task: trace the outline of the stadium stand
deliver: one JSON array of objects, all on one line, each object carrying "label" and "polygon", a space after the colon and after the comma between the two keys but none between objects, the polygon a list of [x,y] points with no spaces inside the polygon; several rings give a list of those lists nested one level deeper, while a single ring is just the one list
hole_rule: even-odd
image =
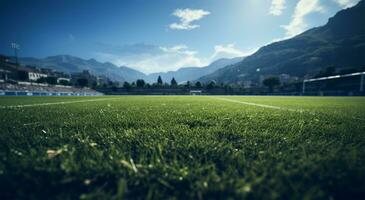
[{"label": "stadium stand", "polygon": [[99,96],[104,94],[88,88],[77,88],[69,86],[54,85],[43,84],[31,83],[27,82],[27,83],[14,84],[4,83],[0,83],[0,96]]}]

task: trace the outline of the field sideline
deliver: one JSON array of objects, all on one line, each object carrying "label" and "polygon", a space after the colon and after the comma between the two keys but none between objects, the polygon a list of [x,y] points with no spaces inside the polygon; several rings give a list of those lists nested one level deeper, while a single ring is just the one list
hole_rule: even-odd
[{"label": "field sideline", "polygon": [[151,198],[156,199],[175,198],[214,199],[241,198],[300,199],[304,198],[365,199],[365,97],[273,97],[251,96],[102,96],[100,97],[0,97],[0,199],[13,198],[99,199],[126,198]]}]

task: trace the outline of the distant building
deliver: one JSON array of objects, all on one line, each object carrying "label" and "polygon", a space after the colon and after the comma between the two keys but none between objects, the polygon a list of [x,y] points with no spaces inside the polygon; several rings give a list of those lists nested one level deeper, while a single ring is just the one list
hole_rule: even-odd
[{"label": "distant building", "polygon": [[298,77],[289,75],[290,74],[280,74],[279,77],[281,83],[283,84],[288,83],[292,83],[298,81],[299,79]]},{"label": "distant building", "polygon": [[[7,62],[6,59],[2,58],[0,61],[0,68],[3,72],[2,73],[5,79],[6,78],[8,80],[12,80],[16,81],[19,80],[24,81],[28,81],[29,79],[29,73],[33,71],[32,70],[28,68],[23,67],[10,62]],[[5,73],[7,74],[4,74]]]},{"label": "distant building", "polygon": [[52,76],[57,78],[57,84],[61,84],[63,85],[64,83],[71,84],[71,75],[61,72],[56,72],[55,70],[52,74]]},{"label": "distant building", "polygon": [[243,84],[243,88],[247,88],[245,89],[250,88],[251,88],[251,87],[253,83],[251,80],[246,80],[248,81],[243,81],[242,86]]},{"label": "distant building", "polygon": [[0,82],[4,82],[8,80],[9,73],[10,75],[11,73],[11,72],[7,70],[3,69],[0,69]]},{"label": "distant building", "polygon": [[47,78],[48,76],[48,75],[43,73],[39,71],[33,70],[35,71],[31,70],[28,70],[30,71],[27,71],[28,76],[28,80],[31,81],[36,81],[41,78]]},{"label": "distant building", "polygon": [[71,78],[63,77],[58,77],[57,79],[57,83],[60,84],[62,84],[62,82],[66,82],[70,84],[71,82]]},{"label": "distant building", "polygon": [[97,79],[97,85],[107,85],[110,81],[108,77],[104,76],[98,76]]},{"label": "distant building", "polygon": [[[80,73],[75,73],[71,75],[71,81],[73,85],[79,86],[83,86],[84,83],[85,85],[86,86],[90,87],[93,86],[95,84],[97,84],[97,77],[93,76],[88,70],[84,70]],[[82,81],[82,85],[81,83]]]},{"label": "distant building", "polygon": [[260,75],[259,78],[259,86],[263,86],[263,81],[269,76]]},{"label": "distant building", "polygon": [[0,56],[0,63],[10,63],[11,62],[11,58],[7,56],[1,55]]}]

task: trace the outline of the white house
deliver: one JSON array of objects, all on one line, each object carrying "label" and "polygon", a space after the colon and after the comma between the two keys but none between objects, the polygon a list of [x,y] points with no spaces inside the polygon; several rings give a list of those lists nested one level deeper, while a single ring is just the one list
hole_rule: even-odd
[{"label": "white house", "polygon": [[33,71],[29,71],[28,73],[28,77],[30,81],[36,81],[41,78],[43,77],[45,78],[49,76],[46,74],[41,73]]}]

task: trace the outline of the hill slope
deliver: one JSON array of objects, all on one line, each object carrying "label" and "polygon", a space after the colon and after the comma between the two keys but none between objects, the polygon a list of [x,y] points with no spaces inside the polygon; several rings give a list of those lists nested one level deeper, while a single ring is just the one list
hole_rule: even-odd
[{"label": "hill slope", "polygon": [[[314,75],[320,70],[329,66],[334,66],[338,69],[355,68],[359,69],[365,66],[365,1],[363,0],[354,7],[343,10],[339,12],[333,17],[328,22],[325,26],[311,29],[291,39],[286,40],[274,43],[263,47],[251,56],[248,57],[241,62],[235,65],[226,67],[199,79],[205,81],[216,80],[214,81],[229,83],[239,82],[245,80],[251,80],[258,81],[261,75],[276,75],[284,73],[297,76]],[[259,67],[261,72],[256,72]]]}]

